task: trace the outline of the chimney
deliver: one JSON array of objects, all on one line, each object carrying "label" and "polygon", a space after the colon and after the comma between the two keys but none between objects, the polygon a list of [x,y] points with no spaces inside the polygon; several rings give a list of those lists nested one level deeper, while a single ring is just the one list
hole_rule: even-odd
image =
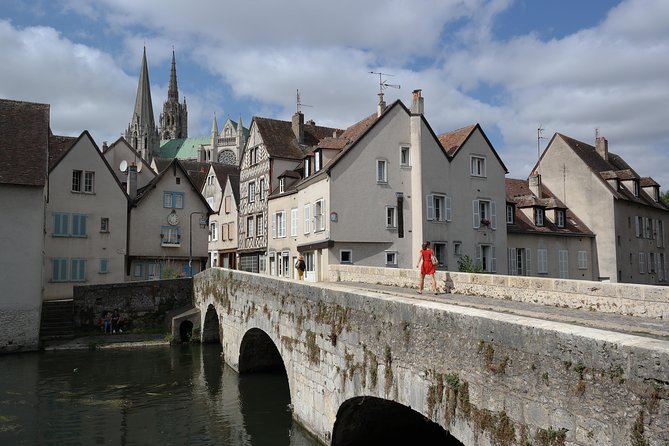
[{"label": "chimney", "polygon": [[596,140],[596,150],[599,155],[605,160],[608,160],[608,142],[605,137],[597,137]]},{"label": "chimney", "polygon": [[538,198],[542,198],[541,193],[541,175],[535,172],[531,174],[528,180],[528,183],[530,191]]},{"label": "chimney", "polygon": [[136,199],[137,193],[137,166],[133,163],[127,168],[127,193],[131,201]]},{"label": "chimney", "polygon": [[384,94],[379,92],[378,97],[379,95],[379,100],[377,108],[377,117],[380,117],[383,112],[385,111],[386,107],[386,103],[384,100]]},{"label": "chimney", "polygon": [[293,115],[292,120],[292,129],[295,136],[299,144],[303,144],[304,140],[304,114],[298,111]]},{"label": "chimney", "polygon": [[411,113],[421,115],[424,113],[424,100],[422,96],[422,90],[418,89],[412,92],[413,98],[412,100]]},{"label": "chimney", "polygon": [[107,150],[108,149],[108,145],[107,141],[103,141],[102,148],[102,150],[103,152]]}]

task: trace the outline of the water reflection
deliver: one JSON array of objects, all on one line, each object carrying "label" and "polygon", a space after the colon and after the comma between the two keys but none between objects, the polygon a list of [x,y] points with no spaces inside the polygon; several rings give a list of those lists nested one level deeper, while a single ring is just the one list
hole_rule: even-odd
[{"label": "water reflection", "polygon": [[318,443],[293,424],[286,407],[290,399],[286,377],[262,375],[239,376],[223,363],[219,345],[183,345],[185,346],[91,351],[47,352],[4,356],[0,357],[0,444],[105,444],[138,445],[154,444],[169,445],[279,445],[314,446]]}]

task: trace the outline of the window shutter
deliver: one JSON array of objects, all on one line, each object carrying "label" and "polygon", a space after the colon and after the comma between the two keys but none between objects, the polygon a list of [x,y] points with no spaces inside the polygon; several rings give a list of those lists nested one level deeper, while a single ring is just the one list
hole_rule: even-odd
[{"label": "window shutter", "polygon": [[496,229],[496,209],[495,202],[493,201],[490,202],[491,210],[491,226],[493,230]]},{"label": "window shutter", "polygon": [[482,248],[480,245],[476,247],[476,255],[475,264],[482,267]]},{"label": "window shutter", "polygon": [[531,276],[531,250],[529,249],[525,249],[526,261],[526,274],[527,276]]},{"label": "window shutter", "polygon": [[[473,227],[477,229],[480,227],[480,223],[479,204],[479,200],[473,200]],[[479,260],[480,258],[480,251],[479,253]]]},{"label": "window shutter", "polygon": [[509,248],[508,251],[509,273],[511,275],[516,275],[518,274],[517,267],[517,252],[515,248]]},{"label": "window shutter", "polygon": [[321,214],[321,225],[320,229],[323,230],[325,229],[326,223],[325,224],[326,218],[326,200],[324,199],[322,199]]},{"label": "window shutter", "polygon": [[434,220],[435,216],[434,205],[434,195],[430,194],[429,194],[425,196],[427,197],[426,198],[427,220],[430,221]]},{"label": "window shutter", "polygon": [[496,248],[493,246],[490,247],[491,255],[491,272],[496,272]]},{"label": "window shutter", "polygon": [[446,214],[445,212],[446,217],[446,221],[451,221],[452,217],[451,204],[451,198],[450,196],[446,196],[445,198]]},{"label": "window shutter", "polygon": [[637,239],[640,235],[640,226],[639,217],[637,216],[635,216],[635,232]]},{"label": "window shutter", "polygon": [[276,239],[277,235],[277,225],[278,213],[276,213],[273,215],[272,222],[272,238],[275,239]]}]

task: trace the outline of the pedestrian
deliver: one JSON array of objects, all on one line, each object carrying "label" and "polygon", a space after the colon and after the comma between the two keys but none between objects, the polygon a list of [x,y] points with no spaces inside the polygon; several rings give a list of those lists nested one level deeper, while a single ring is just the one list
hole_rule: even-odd
[{"label": "pedestrian", "polygon": [[420,268],[420,287],[417,294],[422,294],[424,286],[425,275],[430,275],[432,280],[432,289],[435,295],[438,295],[435,277],[436,256],[435,256],[430,248],[430,242],[429,241],[422,243],[422,248],[419,253],[419,257],[417,265],[417,268]]},{"label": "pedestrian", "polygon": [[299,255],[297,262],[296,261],[295,267],[297,271],[298,276],[298,280],[304,280],[304,274],[306,267],[304,260],[302,255]]}]

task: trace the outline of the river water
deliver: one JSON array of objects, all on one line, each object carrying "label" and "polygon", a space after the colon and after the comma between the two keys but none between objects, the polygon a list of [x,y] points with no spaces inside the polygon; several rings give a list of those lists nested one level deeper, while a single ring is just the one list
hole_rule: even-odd
[{"label": "river water", "polygon": [[77,351],[42,352],[0,356],[0,445],[182,445],[315,446],[320,444],[292,421],[291,414],[287,409],[290,399],[286,376],[259,374],[241,376],[224,364],[219,345],[193,345]]}]

